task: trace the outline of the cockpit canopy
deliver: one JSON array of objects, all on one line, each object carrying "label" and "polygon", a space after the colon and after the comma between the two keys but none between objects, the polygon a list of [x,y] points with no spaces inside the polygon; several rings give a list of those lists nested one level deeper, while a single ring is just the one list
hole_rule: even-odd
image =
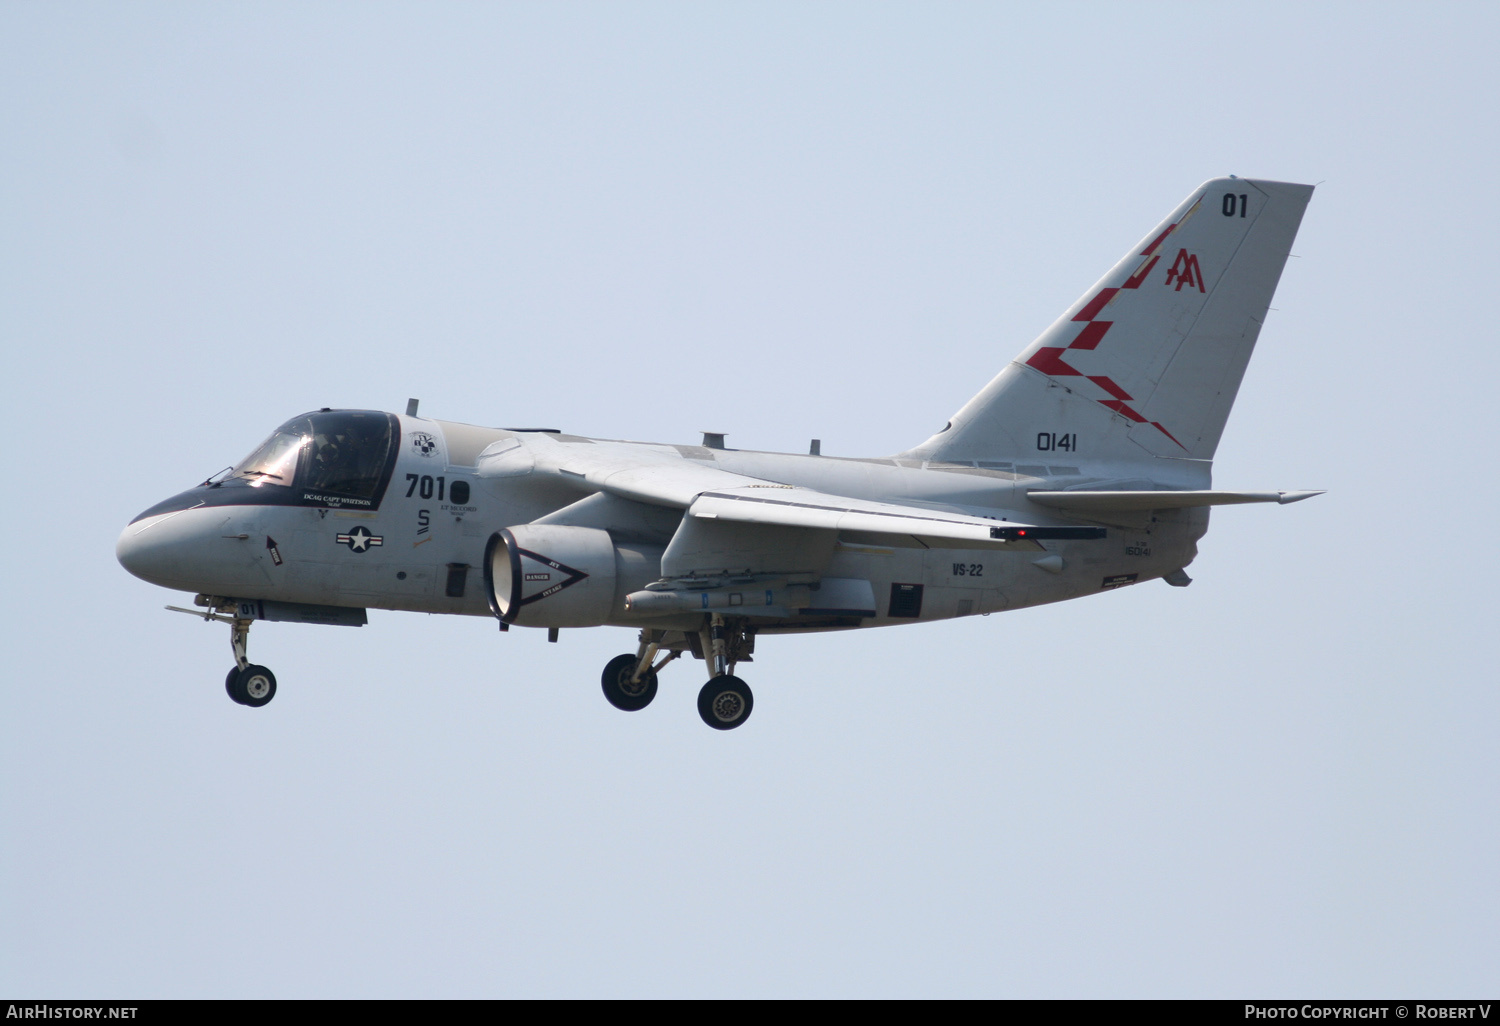
[{"label": "cockpit canopy", "polygon": [[326,409],[296,417],[282,425],[265,442],[224,476],[212,479],[149,508],[134,518],[133,523],[151,516],[204,506],[269,505],[378,510],[398,456],[399,423],[394,415],[377,411]]},{"label": "cockpit canopy", "polygon": [[290,488],[298,493],[296,504],[374,506],[389,473],[394,451],[395,425],[392,415],[373,411],[327,411],[303,415],[286,422],[259,448],[234,468],[224,483],[244,482],[255,488]]}]

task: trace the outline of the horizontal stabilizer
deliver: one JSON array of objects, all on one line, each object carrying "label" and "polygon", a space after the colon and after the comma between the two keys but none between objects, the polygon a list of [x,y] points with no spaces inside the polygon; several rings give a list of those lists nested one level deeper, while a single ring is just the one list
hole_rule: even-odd
[{"label": "horizontal stabilizer", "polygon": [[1247,492],[1200,490],[1182,491],[1029,491],[1026,497],[1035,504],[1059,510],[1075,512],[1117,512],[1188,508],[1253,503],[1274,503],[1287,504],[1322,494],[1322,490],[1262,492]]}]

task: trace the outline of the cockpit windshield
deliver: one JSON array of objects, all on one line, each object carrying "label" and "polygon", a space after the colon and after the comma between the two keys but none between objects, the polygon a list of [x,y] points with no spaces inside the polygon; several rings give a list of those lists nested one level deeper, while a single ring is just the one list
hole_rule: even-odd
[{"label": "cockpit windshield", "polygon": [[311,424],[305,416],[284,425],[254,452],[233,469],[229,479],[244,479],[255,485],[271,484],[289,487],[293,485],[299,457],[304,447],[311,439]]},{"label": "cockpit windshield", "polygon": [[391,416],[378,411],[321,411],[298,417],[281,426],[264,444],[234,468],[226,482],[243,482],[256,488],[275,487],[297,489],[297,496],[291,500],[300,504],[373,506],[389,473],[394,433]]}]

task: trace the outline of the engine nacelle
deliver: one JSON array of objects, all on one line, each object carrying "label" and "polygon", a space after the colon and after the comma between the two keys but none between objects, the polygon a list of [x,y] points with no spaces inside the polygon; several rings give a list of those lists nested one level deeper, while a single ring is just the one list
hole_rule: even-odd
[{"label": "engine nacelle", "polygon": [[540,627],[585,627],[605,625],[616,605],[616,548],[608,531],[576,526],[522,525],[500,530],[489,539],[483,565],[489,607],[504,623]]}]

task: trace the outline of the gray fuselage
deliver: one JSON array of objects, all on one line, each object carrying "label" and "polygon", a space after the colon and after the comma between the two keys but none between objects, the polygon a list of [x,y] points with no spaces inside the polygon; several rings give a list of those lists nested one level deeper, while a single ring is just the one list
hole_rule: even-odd
[{"label": "gray fuselage", "polygon": [[[305,489],[294,505],[283,494],[302,486],[262,479],[201,485],[143,514],[121,534],[118,556],[131,573],[168,588],[233,599],[487,616],[493,613],[482,570],[488,540],[501,528],[531,523],[573,505],[595,490],[583,482],[539,474],[487,479],[476,470],[480,452],[497,441],[530,434],[420,418],[391,416],[396,452],[378,493],[366,499],[321,499]],[[1108,529],[1102,540],[1046,541],[1040,551],[942,548],[841,534],[823,573],[828,578],[868,581],[876,600],[874,616],[786,616],[760,619],[756,630],[771,632],[880,626],[988,613],[1064,600],[1170,574],[1191,562],[1208,522],[1208,509],[1167,510],[1086,520],[1063,518],[1026,498],[1036,490],[1205,487],[1208,472],[1198,463],[1161,461],[1176,480],[1123,479],[1106,464],[1037,456],[967,465],[895,458],[859,459],[597,440],[549,432],[552,444],[632,446],[769,482],[815,488],[835,494],[1036,525],[1101,524]],[[622,553],[610,625],[695,630],[703,618],[698,614],[642,615],[626,610],[624,597],[660,578],[660,555],[683,518],[681,509],[641,506],[625,521],[607,525]],[[916,584],[917,607],[894,596]]]}]

